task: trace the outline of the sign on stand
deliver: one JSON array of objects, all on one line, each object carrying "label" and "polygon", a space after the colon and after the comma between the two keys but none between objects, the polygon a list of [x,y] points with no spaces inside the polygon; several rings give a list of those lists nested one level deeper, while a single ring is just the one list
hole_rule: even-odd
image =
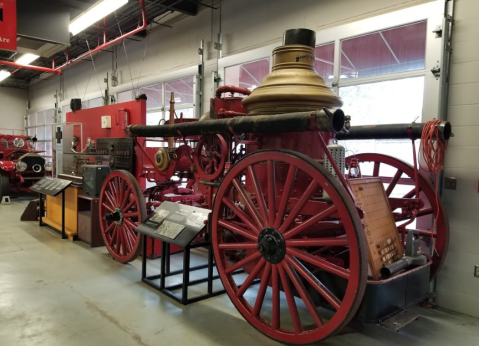
[{"label": "sign on stand", "polygon": [[65,190],[66,188],[72,184],[72,181],[56,178],[48,177],[44,177],[36,183],[30,187],[30,189],[41,194],[47,195],[55,197]]},{"label": "sign on stand", "polygon": [[166,201],[161,204],[150,216],[139,225],[136,231],[150,237],[164,241],[184,248],[203,230],[207,222],[210,210]]}]

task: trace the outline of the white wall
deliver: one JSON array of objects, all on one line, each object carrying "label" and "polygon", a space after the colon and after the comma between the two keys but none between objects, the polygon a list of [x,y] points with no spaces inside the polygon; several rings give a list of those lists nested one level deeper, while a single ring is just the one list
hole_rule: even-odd
[{"label": "white wall", "polygon": [[[286,0],[264,1],[246,0],[242,1],[224,0],[222,6],[223,56],[230,55],[280,41],[284,30],[292,28],[303,27],[317,30],[404,7],[426,2],[429,0],[343,0],[339,1],[321,0],[300,0],[296,1]],[[197,16],[185,18],[172,24],[173,28],[158,26],[153,29],[148,45],[148,50],[143,64],[142,63],[146,40],[140,42],[126,41],[128,59],[135,87],[140,70],[142,78],[153,75],[162,74],[199,64],[198,50],[200,40],[205,39],[206,61],[204,93],[203,101],[207,109],[211,95],[211,72],[216,70],[217,56],[212,44],[217,40],[219,12],[203,8]],[[91,62],[85,61],[73,65],[64,71],[65,100],[90,94],[100,95],[100,88],[94,73],[89,77],[93,68]],[[52,76],[47,80],[39,82],[32,87],[32,107],[36,109],[52,108],[54,102],[53,95],[60,86],[60,77]],[[94,58],[102,89],[105,85],[102,80],[111,69],[111,53],[101,52]],[[119,82],[131,84],[130,75],[123,48],[119,46],[118,57]]]},{"label": "white wall", "polygon": [[13,129],[15,134],[23,134],[25,125],[24,123],[24,119],[26,112],[28,97],[28,91],[19,89],[0,87],[0,134],[13,134]]},{"label": "white wall", "polygon": [[450,140],[446,160],[445,177],[457,177],[457,190],[444,190],[443,199],[446,205],[451,228],[449,252],[442,270],[439,275],[437,288],[439,305],[446,308],[473,316],[479,317],[479,278],[473,277],[474,265],[479,265],[479,160],[479,54],[479,41],[477,24],[479,20],[479,0],[455,0],[455,24],[453,40],[453,50],[448,118],[452,124],[455,137]]}]

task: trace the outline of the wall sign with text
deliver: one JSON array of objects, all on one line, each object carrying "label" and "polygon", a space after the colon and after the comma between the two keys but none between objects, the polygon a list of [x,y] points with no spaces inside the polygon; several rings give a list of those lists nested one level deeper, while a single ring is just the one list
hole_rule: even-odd
[{"label": "wall sign with text", "polygon": [[16,4],[16,0],[0,0],[0,49],[5,50],[17,51],[17,21]]}]

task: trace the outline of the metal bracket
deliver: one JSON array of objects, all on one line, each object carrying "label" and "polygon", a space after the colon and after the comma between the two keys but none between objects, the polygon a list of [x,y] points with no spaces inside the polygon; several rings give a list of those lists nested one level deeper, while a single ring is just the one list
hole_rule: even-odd
[{"label": "metal bracket", "polygon": [[432,32],[436,34],[436,38],[441,38],[443,33],[443,30],[441,26],[439,24]]},{"label": "metal bracket", "polygon": [[215,42],[214,44],[214,48],[217,50],[221,50],[222,48],[222,43],[218,42]]},{"label": "metal bracket", "polygon": [[438,63],[437,65],[430,70],[432,74],[433,74],[437,81],[440,77],[441,73],[441,69]]}]

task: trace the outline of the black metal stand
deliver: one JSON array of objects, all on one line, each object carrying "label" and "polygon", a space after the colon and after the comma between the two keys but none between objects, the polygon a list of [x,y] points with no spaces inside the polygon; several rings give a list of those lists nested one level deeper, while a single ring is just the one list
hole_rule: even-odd
[{"label": "black metal stand", "polygon": [[[62,197],[62,228],[61,233],[62,239],[66,239],[67,237],[65,233],[65,190],[61,191]],[[39,225],[40,227],[45,226],[42,219],[43,217],[44,212],[43,195],[42,193],[39,193],[39,201],[40,205],[39,214]]]},{"label": "black metal stand", "polygon": [[[210,241],[199,243],[188,244],[184,249],[183,254],[183,268],[175,271],[171,271],[170,264],[170,244],[162,240],[162,250],[161,257],[160,274],[151,276],[147,276],[147,258],[146,254],[147,248],[147,236],[142,234],[142,240],[143,244],[142,249],[143,253],[142,258],[142,281],[180,303],[184,305],[190,304],[196,302],[225,293],[224,289],[213,291],[213,281],[220,278],[218,275],[213,275],[213,267],[214,265],[212,245]],[[190,250],[199,247],[208,247],[208,260],[207,264],[191,267],[190,258]],[[188,298],[188,287],[207,282],[207,293],[192,298]],[[183,274],[183,279],[182,283],[169,286],[166,286],[166,278],[171,276]],[[207,277],[190,281],[190,272],[199,270],[207,268]],[[181,289],[181,295],[176,294],[171,291]],[[159,286],[154,280],[160,279]]]}]

